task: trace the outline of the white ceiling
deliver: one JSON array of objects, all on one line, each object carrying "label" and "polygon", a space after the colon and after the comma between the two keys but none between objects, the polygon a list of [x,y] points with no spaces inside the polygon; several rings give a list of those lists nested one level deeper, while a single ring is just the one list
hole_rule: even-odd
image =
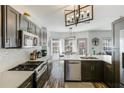
[{"label": "white ceiling", "polygon": [[[34,22],[40,26],[46,26],[48,29],[48,31],[61,32],[65,32],[69,30],[69,27],[65,27],[64,22],[64,10],[68,8],[69,7],[71,6],[65,5],[22,5],[24,6],[18,5],[14,5],[11,7],[13,7],[19,11],[21,13],[25,13],[23,12],[28,11],[31,15],[30,19],[34,21]],[[73,30],[75,31],[79,31],[94,30],[111,30],[111,23],[115,20],[121,16],[124,16],[124,5],[95,5],[94,8],[94,20],[89,23],[81,23],[76,27],[77,26],[73,26]]]}]

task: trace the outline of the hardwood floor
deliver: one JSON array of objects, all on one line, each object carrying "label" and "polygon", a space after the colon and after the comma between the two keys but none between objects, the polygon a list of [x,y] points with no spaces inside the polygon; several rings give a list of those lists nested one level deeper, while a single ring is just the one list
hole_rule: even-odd
[{"label": "hardwood floor", "polygon": [[63,61],[53,61],[53,68],[50,78],[46,83],[44,87],[47,88],[64,88],[64,68],[63,70],[64,66]]},{"label": "hardwood floor", "polygon": [[107,85],[106,85],[102,82],[64,82],[64,64],[63,63],[65,62],[61,61],[53,61],[53,68],[50,78],[46,83],[44,87],[45,88],[108,88]]}]

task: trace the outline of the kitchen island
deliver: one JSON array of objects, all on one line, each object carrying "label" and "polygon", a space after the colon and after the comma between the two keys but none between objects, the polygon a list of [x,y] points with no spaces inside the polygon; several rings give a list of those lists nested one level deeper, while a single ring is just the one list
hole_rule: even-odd
[{"label": "kitchen island", "polygon": [[[32,76],[33,72],[34,71],[3,71],[5,72],[1,72],[0,75],[0,88],[17,88],[22,87],[22,85],[26,80],[27,82],[27,78],[28,79]],[[32,82],[31,80],[30,85]],[[27,85],[26,85],[27,87],[29,86]]]},{"label": "kitchen island", "polygon": [[99,60],[97,61],[101,60],[107,63],[112,64],[112,57],[109,55],[97,55],[89,56],[75,55],[66,55],[63,57],[59,59],[62,60],[81,60],[79,61],[84,60],[92,60],[96,61]]},{"label": "kitchen island", "polygon": [[77,81],[80,82],[78,81],[83,82],[103,82],[105,81],[106,83],[106,80],[108,84],[108,82],[111,83],[112,81],[112,74],[111,61],[110,63],[111,59],[108,59],[112,57],[108,56],[94,56],[90,57],[89,55],[89,57],[76,55],[71,55],[73,56],[68,56],[62,57],[64,58],[60,60],[64,60],[64,78],[65,82],[72,81],[70,82],[75,81],[73,82]]}]

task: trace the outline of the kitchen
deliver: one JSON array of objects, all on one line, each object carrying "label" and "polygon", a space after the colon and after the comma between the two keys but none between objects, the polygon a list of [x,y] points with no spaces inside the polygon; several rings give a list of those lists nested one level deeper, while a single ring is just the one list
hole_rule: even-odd
[{"label": "kitchen", "polygon": [[[82,17],[89,17],[88,20],[84,19],[85,22],[78,22],[71,24],[70,20],[64,20],[64,12],[68,9],[73,9],[73,7],[68,5],[63,6],[59,5],[53,6],[45,5],[47,6],[38,5],[40,6],[22,5],[24,6],[18,5],[0,5],[0,37],[1,35],[0,42],[1,47],[0,50],[0,88],[45,88],[49,87],[56,88],[74,88],[72,87],[88,88],[95,87],[93,88],[101,87],[101,88],[105,87],[106,88],[111,87],[113,88],[124,87],[123,82],[124,78],[123,77],[123,71],[122,67],[123,63],[119,60],[123,57],[123,53],[119,57],[119,53],[123,52],[123,41],[118,41],[123,39],[123,27],[124,29],[123,23],[124,17],[123,19],[124,6],[100,5],[87,5],[88,9],[87,15],[83,15]],[[114,9],[118,10],[116,15]],[[81,9],[84,9],[80,6],[76,6]],[[119,46],[122,49],[119,52]],[[43,13],[40,12],[42,9]],[[42,20],[42,22],[39,21]]]}]

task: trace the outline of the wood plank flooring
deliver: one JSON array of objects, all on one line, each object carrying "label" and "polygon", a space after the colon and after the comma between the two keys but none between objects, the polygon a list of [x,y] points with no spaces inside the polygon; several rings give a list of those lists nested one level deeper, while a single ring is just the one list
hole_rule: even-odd
[{"label": "wood plank flooring", "polygon": [[61,61],[53,61],[53,68],[50,78],[46,83],[44,87],[45,88],[108,88],[107,85],[106,85],[102,82],[64,82],[64,64],[63,63],[65,62]]}]

